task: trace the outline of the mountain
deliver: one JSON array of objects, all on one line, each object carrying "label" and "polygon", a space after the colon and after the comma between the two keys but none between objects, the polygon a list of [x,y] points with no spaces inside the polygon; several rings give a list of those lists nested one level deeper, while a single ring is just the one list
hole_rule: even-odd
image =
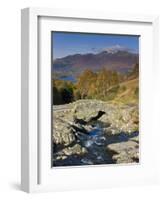
[{"label": "mountain", "polygon": [[53,73],[54,71],[56,76],[72,76],[77,77],[80,73],[86,69],[91,69],[89,70],[97,71],[102,68],[104,67],[108,69],[114,70],[123,73],[125,73],[132,69],[132,68],[135,64],[139,62],[139,56],[138,54],[127,51],[120,50],[116,51],[108,51],[106,50],[96,54],[91,53],[85,54],[80,54],[70,55],[62,58],[58,58],[53,61]]}]

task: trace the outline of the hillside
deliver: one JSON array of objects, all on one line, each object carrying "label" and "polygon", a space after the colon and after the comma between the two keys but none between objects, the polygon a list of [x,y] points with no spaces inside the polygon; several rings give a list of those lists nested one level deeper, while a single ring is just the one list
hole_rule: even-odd
[{"label": "hillside", "polygon": [[136,78],[135,79],[123,82],[124,83],[121,83],[116,95],[115,99],[114,97],[114,102],[129,103],[138,103],[138,101],[139,95],[138,97],[139,89],[139,80],[140,79]]}]

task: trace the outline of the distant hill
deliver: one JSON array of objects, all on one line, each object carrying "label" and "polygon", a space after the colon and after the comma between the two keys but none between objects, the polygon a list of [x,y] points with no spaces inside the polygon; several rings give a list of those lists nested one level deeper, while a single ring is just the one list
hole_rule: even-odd
[{"label": "distant hill", "polygon": [[91,53],[85,54],[79,54],[71,55],[61,58],[55,59],[53,62],[53,73],[54,71],[56,76],[72,76],[77,77],[80,73],[86,69],[90,69],[94,71],[98,71],[100,69],[104,67],[108,69],[114,70],[122,73],[126,73],[132,69],[135,64],[139,62],[139,55],[135,53],[124,51],[118,50],[120,51],[107,52],[109,51],[103,51],[99,53],[95,54]]}]

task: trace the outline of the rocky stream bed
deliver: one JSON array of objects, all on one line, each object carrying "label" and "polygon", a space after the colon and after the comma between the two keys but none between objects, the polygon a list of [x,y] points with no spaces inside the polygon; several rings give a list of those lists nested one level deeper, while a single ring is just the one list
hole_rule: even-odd
[{"label": "rocky stream bed", "polygon": [[79,100],[71,104],[56,106],[53,107],[53,133],[52,137],[53,141],[53,166],[67,166],[88,165],[126,163],[135,163],[139,162],[139,127],[138,106],[134,104],[130,105],[120,105],[112,104],[105,102],[97,100]]}]

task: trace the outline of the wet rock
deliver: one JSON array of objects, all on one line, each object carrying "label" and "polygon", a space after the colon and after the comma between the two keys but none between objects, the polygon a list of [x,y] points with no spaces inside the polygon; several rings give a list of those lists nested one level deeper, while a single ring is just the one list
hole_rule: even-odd
[{"label": "wet rock", "polygon": [[61,156],[57,156],[56,159],[57,160],[63,160],[67,159],[67,156],[63,155],[59,155]]},{"label": "wet rock", "polygon": [[62,150],[63,154],[68,156],[72,155],[76,155],[74,154],[78,155],[82,155],[86,153],[87,153],[87,152],[86,148],[85,148],[78,144],[76,144],[72,147],[69,147]]}]

